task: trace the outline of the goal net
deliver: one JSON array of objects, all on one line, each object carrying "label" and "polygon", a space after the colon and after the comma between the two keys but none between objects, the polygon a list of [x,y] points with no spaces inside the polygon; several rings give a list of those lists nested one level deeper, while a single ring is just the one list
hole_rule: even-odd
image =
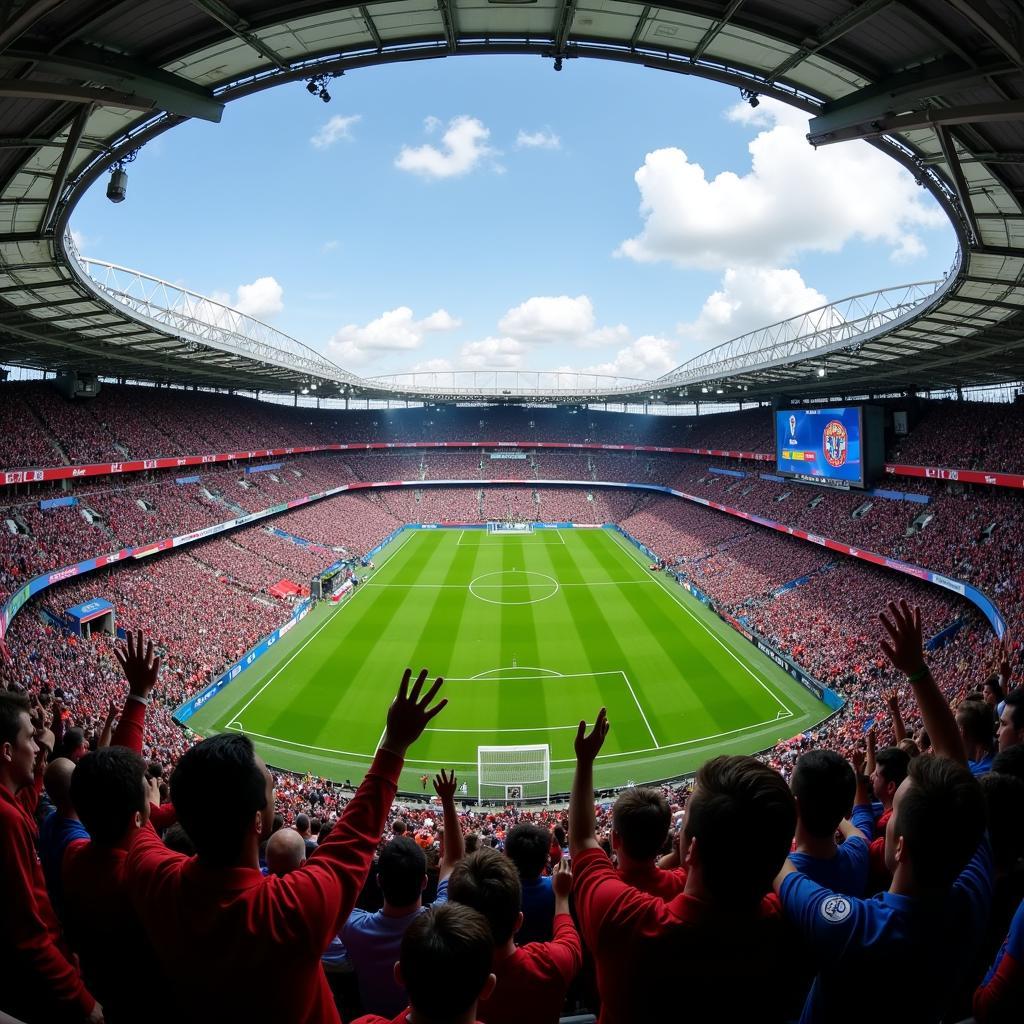
[{"label": "goal net", "polygon": [[517,522],[491,521],[487,523],[487,532],[493,534],[529,534],[533,532],[533,527],[531,523]]},{"label": "goal net", "polygon": [[550,796],[550,754],[548,744],[523,746],[478,746],[478,802],[504,802],[515,803],[528,800],[548,800]]}]

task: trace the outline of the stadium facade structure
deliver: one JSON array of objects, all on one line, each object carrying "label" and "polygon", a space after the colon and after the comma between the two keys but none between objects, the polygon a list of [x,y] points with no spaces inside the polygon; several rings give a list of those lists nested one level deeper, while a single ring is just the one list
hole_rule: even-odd
[{"label": "stadium facade structure", "polygon": [[[0,362],[139,380],[291,394],[316,384],[319,396],[425,401],[690,403],[709,393],[718,401],[929,390],[1004,383],[1024,379],[1024,55],[1018,6],[1011,0],[860,0],[691,0],[655,5],[614,0],[539,0],[535,3],[451,0],[344,3],[315,0],[18,0],[5,6],[0,42]],[[864,138],[907,168],[933,194],[953,224],[960,248],[945,280],[860,296],[732,341],[651,382],[530,376],[453,378],[444,385],[414,377],[362,378],[332,364],[310,348],[189,293],[168,294],[166,283],[132,272],[118,285],[119,268],[80,260],[66,240],[69,219],[82,193],[109,169],[123,166],[148,142],[191,117],[219,121],[226,103],[278,84],[323,81],[361,67],[409,60],[495,53],[550,58],[557,68],[579,57],[614,60],[678,74],[697,75],[796,106],[809,116],[808,141],[817,146]]]}]

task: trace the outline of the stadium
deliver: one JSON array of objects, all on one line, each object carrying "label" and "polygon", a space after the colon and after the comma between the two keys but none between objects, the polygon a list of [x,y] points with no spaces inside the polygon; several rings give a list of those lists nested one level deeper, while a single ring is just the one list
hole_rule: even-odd
[{"label": "stadium", "polygon": [[[690,1004],[696,1019],[850,1021],[866,978],[883,1013],[924,1022],[1024,1020],[1024,702],[1021,681],[1024,449],[1024,17],[1014,0],[697,0],[655,5],[607,0],[367,0],[15,0],[0,11],[0,805],[6,906],[0,1017],[16,1021],[257,1020],[360,1021],[648,1020]],[[191,121],[218,127],[228,105],[288,84],[327,104],[339,78],[455,57],[612,62],[737,89],[748,107],[775,100],[806,115],[806,143],[821,150],[868,145],[907,172],[946,218],[958,248],[943,278],[858,293],[716,342],[660,375],[490,367],[376,371],[286,333],[231,300],[87,255],[71,225],[89,193],[129,204],[136,158]]]}]

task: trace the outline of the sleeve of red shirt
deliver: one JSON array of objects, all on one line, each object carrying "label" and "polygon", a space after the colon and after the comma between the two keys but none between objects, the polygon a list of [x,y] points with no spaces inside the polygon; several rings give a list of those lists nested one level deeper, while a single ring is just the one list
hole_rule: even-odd
[{"label": "sleeve of red shirt", "polygon": [[310,857],[302,867],[277,880],[275,885],[280,897],[276,905],[280,912],[282,926],[292,927],[296,918],[304,919],[311,942],[318,953],[323,951],[350,915],[370,869],[395,794],[403,759],[392,752],[379,749],[370,769],[356,793],[327,837],[318,845],[315,857]]},{"label": "sleeve of red shirt", "polygon": [[21,788],[16,795],[16,800],[34,819],[43,787],[43,771],[37,769],[32,784]]},{"label": "sleeve of red shirt", "polygon": [[111,745],[126,747],[141,755],[143,747],[146,705],[140,701],[126,698],[116,729],[111,740]]},{"label": "sleeve of red shirt", "polygon": [[162,805],[150,804],[150,820],[155,830],[162,831],[168,828],[177,822],[177,817],[175,808],[173,803],[160,804]]},{"label": "sleeve of red shirt", "polygon": [[973,1009],[975,1017],[981,1024],[1000,1024],[1004,1022],[1019,1021],[1024,1010],[1024,901],[1015,913],[1007,938],[999,952],[997,958],[974,995]]},{"label": "sleeve of red shirt", "polygon": [[541,974],[545,977],[559,979],[563,982],[566,988],[582,967],[582,947],[579,935],[569,914],[558,914],[553,918],[553,940],[546,942],[528,943],[521,948],[530,954],[534,974]]},{"label": "sleeve of red shirt", "polygon": [[26,873],[26,866],[35,855],[34,849],[18,850],[22,842],[28,845],[27,837],[14,833],[18,830],[11,829],[12,834],[0,843],[0,905],[5,908],[7,942],[18,951],[18,964],[4,964],[27,984],[32,979],[40,994],[42,1008],[48,999],[65,1011],[73,1007],[79,1009],[84,1019],[91,1013],[96,1001],[86,989],[78,972],[56,945],[33,897],[33,883]]},{"label": "sleeve of red shirt", "polygon": [[590,848],[577,855],[573,863],[575,905],[584,941],[594,953],[600,949],[602,931],[624,927],[635,928],[663,902],[622,882],[603,849]]}]

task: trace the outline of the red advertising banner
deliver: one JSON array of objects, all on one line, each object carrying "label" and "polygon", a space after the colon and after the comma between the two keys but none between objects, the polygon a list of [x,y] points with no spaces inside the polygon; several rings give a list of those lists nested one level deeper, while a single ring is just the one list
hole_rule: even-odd
[{"label": "red advertising banner", "polygon": [[888,464],[884,468],[889,475],[932,479],[1010,488],[1024,488],[1024,475],[980,470],[955,469]]}]

